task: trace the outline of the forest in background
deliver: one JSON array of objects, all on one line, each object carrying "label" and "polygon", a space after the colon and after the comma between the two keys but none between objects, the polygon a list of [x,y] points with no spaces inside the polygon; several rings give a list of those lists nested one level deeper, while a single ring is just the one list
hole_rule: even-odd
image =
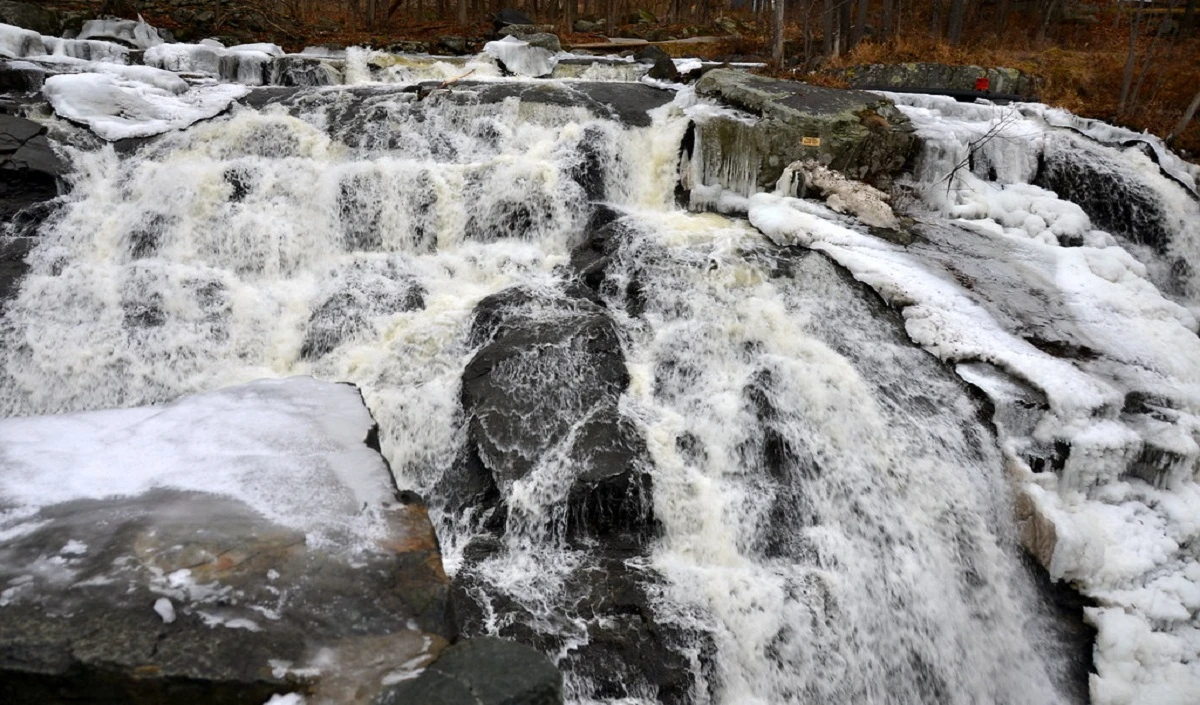
[{"label": "forest in background", "polygon": [[252,35],[295,49],[311,44],[390,46],[402,40],[434,39],[445,36],[486,37],[492,32],[491,16],[505,7],[523,11],[538,24],[553,25],[567,45],[601,41],[603,36],[636,37],[656,41],[703,36],[721,37],[719,41],[665,48],[672,53],[696,55],[715,60],[756,59],[768,62],[773,74],[838,86],[837,69],[862,64],[919,61],[1018,68],[1042,78],[1041,100],[1092,117],[1160,135],[1194,158],[1200,154],[1200,53],[1200,0],[1153,0],[1149,2],[1089,0],[727,0],[723,1],[643,0],[50,0],[44,4],[58,8],[128,17],[141,14],[153,24],[178,31]]}]

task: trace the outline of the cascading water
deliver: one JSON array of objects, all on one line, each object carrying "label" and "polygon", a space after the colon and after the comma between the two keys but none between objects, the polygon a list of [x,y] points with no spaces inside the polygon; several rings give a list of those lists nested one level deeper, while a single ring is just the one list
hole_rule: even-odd
[{"label": "cascading water", "polygon": [[[1009,483],[1010,447],[999,445],[979,395],[940,361],[910,343],[903,319],[838,265],[847,255],[771,243],[746,222],[674,208],[679,148],[689,124],[685,99],[649,98],[646,85],[626,105],[593,84],[498,82],[429,94],[373,85],[254,94],[225,117],[159,138],[126,155],[107,148],[72,150],[71,192],[41,231],[28,274],[0,320],[0,414],[25,415],[152,403],[257,378],[304,374],[357,383],[381,428],[382,446],[401,485],[423,492],[440,521],[444,558],[466,607],[464,627],[535,643],[566,669],[568,694],[577,703],[1071,703],[1085,699],[1075,646],[1046,611],[1020,557]],[[600,478],[620,502],[576,503],[577,477],[597,453],[624,454],[633,479]],[[1170,243],[1142,243],[1166,257],[1185,258],[1196,239],[1171,221]],[[1021,222],[984,224],[1063,234],[1030,206]],[[991,150],[969,167],[984,178],[1013,165]],[[1039,162],[1023,154],[1010,182],[1033,180]],[[970,204],[947,196],[930,204],[967,219]],[[371,80],[362,56],[350,56],[345,75]],[[372,72],[402,82],[409,71],[399,62]],[[1089,223],[1066,234],[1108,243]],[[945,149],[961,151],[974,138],[951,137]],[[851,220],[823,210],[821,216],[853,230]],[[509,394],[518,415],[491,399]],[[773,234],[753,207],[750,221]]]}]

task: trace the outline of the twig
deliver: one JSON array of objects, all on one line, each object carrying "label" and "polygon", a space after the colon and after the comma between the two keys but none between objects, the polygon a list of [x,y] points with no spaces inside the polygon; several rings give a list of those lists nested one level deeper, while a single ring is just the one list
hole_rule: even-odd
[{"label": "twig", "polygon": [[475,69],[472,69],[457,77],[443,82],[438,85],[439,89],[443,89],[448,87],[456,83],[461,80],[466,78],[475,72]]}]

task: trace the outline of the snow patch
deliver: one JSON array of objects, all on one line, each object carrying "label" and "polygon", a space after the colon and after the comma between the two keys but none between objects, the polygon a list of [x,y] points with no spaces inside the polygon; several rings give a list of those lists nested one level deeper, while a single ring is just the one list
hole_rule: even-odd
[{"label": "snow patch", "polygon": [[173,605],[170,599],[165,597],[161,597],[156,600],[153,607],[155,611],[162,619],[164,623],[168,624],[173,623],[176,619],[176,613]]}]

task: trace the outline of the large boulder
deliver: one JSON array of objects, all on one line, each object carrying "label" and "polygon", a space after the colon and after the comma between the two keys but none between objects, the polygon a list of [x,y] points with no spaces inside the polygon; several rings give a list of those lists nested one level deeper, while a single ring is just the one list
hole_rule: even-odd
[{"label": "large boulder", "polygon": [[42,35],[57,36],[62,28],[62,22],[58,14],[52,10],[28,3],[0,0],[0,24],[7,24],[36,32]]},{"label": "large boulder", "polygon": [[624,546],[640,546],[654,531],[648,458],[643,440],[631,423],[618,412],[618,400],[629,381],[616,326],[601,307],[587,300],[550,297],[522,289],[510,289],[482,300],[476,309],[472,337],[483,345],[464,370],[461,400],[468,422],[468,439],[461,458],[461,470],[446,489],[454,510],[487,513],[492,527],[502,531],[509,521],[506,498],[519,483],[529,483],[533,474],[562,474],[563,491],[547,519],[562,536],[573,543],[597,537]]},{"label": "large boulder", "polygon": [[[967,65],[963,66],[924,62],[918,63],[860,65],[848,68],[840,73],[853,88],[864,90],[885,90],[889,91],[930,93],[950,95],[969,95],[988,93],[1012,98],[1033,99],[1038,92],[1040,81],[1033,75],[1011,68],[989,68]],[[987,88],[980,88],[979,79],[987,79]]]},{"label": "large boulder", "polygon": [[892,177],[904,168],[917,143],[910,121],[887,99],[866,92],[834,89],[797,82],[757,76],[730,69],[715,69],[705,74],[696,84],[697,93],[755,116],[750,120],[727,116],[715,116],[697,121],[699,152],[691,157],[700,160],[704,186],[721,186],[747,196],[762,190],[773,190],[785,167],[797,160],[812,159],[853,179],[886,186]]},{"label": "large boulder", "polygon": [[395,680],[414,676],[457,636],[437,540],[419,497],[398,490],[378,447],[378,431],[356,388],[304,378],[265,381],[187,398],[164,406],[0,421],[0,505],[8,509],[0,518],[0,699],[12,705],[55,702],[104,703],[160,703],[169,701],[260,704],[277,694],[302,693],[322,702],[365,702]]}]

